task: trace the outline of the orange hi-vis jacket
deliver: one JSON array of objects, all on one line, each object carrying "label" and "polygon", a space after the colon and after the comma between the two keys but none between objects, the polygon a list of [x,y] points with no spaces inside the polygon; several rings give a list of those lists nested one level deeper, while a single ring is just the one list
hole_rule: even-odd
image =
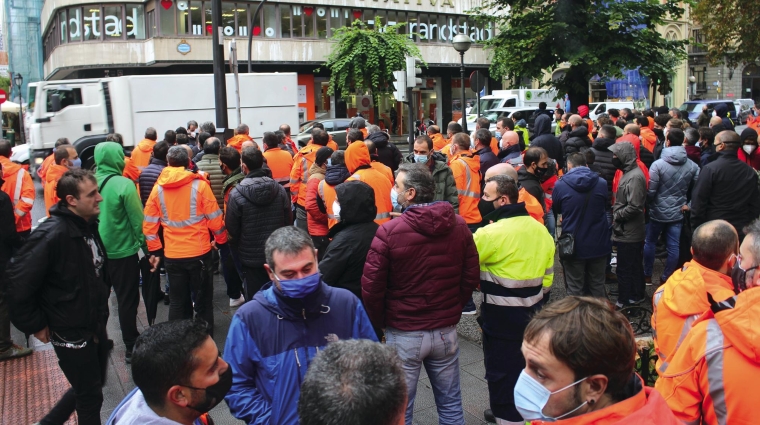
[{"label": "orange hi-vis jacket", "polygon": [[537,199],[531,194],[521,187],[518,192],[519,197],[517,202],[525,202],[526,209],[530,216],[543,225],[544,223],[543,216],[544,218],[544,212],[543,208]]},{"label": "orange hi-vis jacket", "polygon": [[751,114],[750,114],[747,119],[747,128],[751,128],[760,133],[760,116],[756,117]]},{"label": "orange hi-vis jacket", "polygon": [[442,148],[440,152],[444,155],[445,155],[448,161],[450,161],[452,157],[451,150],[451,145],[450,140],[447,140],[448,143]]},{"label": "orange hi-vis jacket", "polygon": [[641,143],[649,152],[653,152],[657,141],[657,137],[655,133],[647,127],[641,127],[640,129]]},{"label": "orange hi-vis jacket", "polygon": [[48,217],[50,208],[57,203],[59,199],[56,194],[57,183],[61,178],[69,169],[65,166],[53,163],[48,169],[46,175],[46,181],[44,187],[44,195],[45,207]]},{"label": "orange hi-vis jacket", "polygon": [[242,154],[242,144],[247,141],[251,141],[253,140],[249,135],[245,134],[238,134],[227,140],[227,146],[231,147],[235,149]]},{"label": "orange hi-vis jacket", "polygon": [[365,143],[352,143],[347,149],[345,153],[345,159],[346,167],[352,175],[346,181],[358,180],[368,184],[373,189],[375,197],[375,202],[377,209],[375,223],[381,225],[391,219],[390,214],[393,208],[390,196],[392,185],[386,176],[371,167],[371,161],[369,152]]},{"label": "orange hi-vis jacket", "polygon": [[293,165],[290,174],[290,185],[291,199],[293,204],[297,204],[304,208],[305,204],[306,188],[309,177],[309,170],[316,160],[316,153],[322,146],[310,142],[310,143],[299,151],[293,159]]},{"label": "orange hi-vis jacket", "polygon": [[290,147],[294,153],[294,155],[298,153],[298,148],[296,143],[292,140],[290,136],[286,136],[284,143],[285,145]]},{"label": "orange hi-vis jacket", "polygon": [[269,148],[264,151],[263,155],[267,162],[267,165],[270,169],[272,173],[272,178],[280,184],[287,188],[290,187],[290,175],[294,162],[293,157],[288,152],[278,148]]},{"label": "orange hi-vis jacket", "polygon": [[33,182],[31,176],[21,165],[14,163],[8,158],[0,156],[0,164],[2,164],[3,176],[4,181],[1,190],[9,196],[13,203],[15,220],[16,232],[22,232],[31,230],[31,212],[36,194]]},{"label": "orange hi-vis jacket", "polygon": [[655,385],[677,418],[687,424],[717,424],[740,425],[757,424],[759,413],[757,395],[760,390],[760,288],[752,288],[724,301],[712,303],[711,307],[694,325],[672,360],[666,372],[660,376]]},{"label": "orange hi-vis jacket", "polygon": [[708,293],[715,301],[722,301],[735,295],[733,289],[731,277],[716,271],[706,268],[695,261],[689,261],[680,270],[676,270],[666,282],[655,293],[653,299],[654,312],[651,320],[655,350],[658,356],[657,361],[657,371],[660,376],[667,370],[671,359],[680,346],[694,323],[705,311],[709,310]]},{"label": "orange hi-vis jacket", "polygon": [[476,224],[481,222],[482,218],[478,208],[480,197],[480,160],[467,153],[460,153],[451,158],[450,165],[457,187],[459,203],[459,215],[462,216],[467,224]]},{"label": "orange hi-vis jacket", "polygon": [[441,133],[437,133],[430,136],[430,137],[433,142],[433,149],[438,152],[442,151],[446,145],[450,143],[450,141],[444,138],[442,134]]},{"label": "orange hi-vis jacket", "polygon": [[389,179],[392,185],[394,185],[395,181],[393,173],[391,168],[380,162],[373,160],[369,166],[374,169],[381,173]]},{"label": "orange hi-vis jacket", "polygon": [[135,148],[132,152],[130,157],[125,159],[125,167],[123,172],[123,176],[128,178],[137,184],[140,175],[143,169],[149,165],[153,148],[157,142],[149,139],[143,139]]},{"label": "orange hi-vis jacket", "polygon": [[325,206],[326,212],[327,217],[328,229],[330,229],[338,223],[338,221],[334,214],[333,204],[337,199],[337,194],[334,186],[330,185],[325,180],[321,180],[318,185],[318,195],[322,200]]},{"label": "orange hi-vis jacket", "polygon": [[39,168],[37,169],[37,173],[40,178],[41,182],[45,183],[45,177],[48,169],[50,165],[54,163],[54,159],[55,153],[48,155],[43,161]]},{"label": "orange hi-vis jacket", "polygon": [[[551,422],[552,424],[569,425],[683,425],[670,410],[668,405],[658,391],[650,387],[644,387],[642,382],[642,389],[634,395],[624,400],[601,409],[566,419]],[[543,425],[550,422],[536,420],[529,422],[533,425]],[[634,379],[642,380],[637,374]]]},{"label": "orange hi-vis jacket", "polygon": [[163,234],[165,243],[164,254],[167,259],[183,259],[200,257],[210,251],[209,230],[213,233],[216,243],[223,244],[228,240],[223,214],[207,181],[197,174],[180,167],[167,166],[161,173],[145,205],[143,228],[149,251],[154,252],[162,250],[162,244],[158,234],[159,228],[163,227]]},{"label": "orange hi-vis jacket", "polygon": [[500,149],[499,145],[499,141],[494,137],[492,137],[490,145],[490,147],[494,155],[498,155]]}]

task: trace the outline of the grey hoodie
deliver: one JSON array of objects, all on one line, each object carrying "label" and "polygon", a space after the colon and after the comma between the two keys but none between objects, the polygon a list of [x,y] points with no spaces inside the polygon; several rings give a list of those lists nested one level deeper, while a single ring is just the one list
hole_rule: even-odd
[{"label": "grey hoodie", "polygon": [[687,202],[687,196],[690,186],[694,188],[699,174],[699,167],[688,159],[685,148],[681,146],[665,148],[662,152],[661,158],[653,163],[650,169],[650,181],[648,191],[648,195],[650,218],[655,221],[668,223],[681,221],[683,217],[681,209]]},{"label": "grey hoodie", "polygon": [[106,425],[178,425],[179,423],[164,417],[158,416],[147,404],[141,391],[136,387],[115,409],[106,423]]},{"label": "grey hoodie", "polygon": [[637,157],[633,145],[628,142],[614,143],[608,148],[623,164],[623,176],[620,178],[613,206],[613,241],[628,243],[642,242],[645,238],[645,221],[644,210],[647,193],[645,176],[636,162]]}]

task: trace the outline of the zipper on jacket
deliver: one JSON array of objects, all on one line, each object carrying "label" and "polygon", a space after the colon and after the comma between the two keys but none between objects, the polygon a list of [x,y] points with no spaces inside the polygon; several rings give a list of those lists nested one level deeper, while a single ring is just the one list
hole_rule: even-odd
[{"label": "zipper on jacket", "polygon": [[295,356],[298,368],[299,368],[299,376],[300,374],[300,370],[301,364],[298,355],[297,348],[294,348]]},{"label": "zipper on jacket", "polygon": [[302,309],[302,315],[304,319],[305,320],[306,320],[305,309]]}]

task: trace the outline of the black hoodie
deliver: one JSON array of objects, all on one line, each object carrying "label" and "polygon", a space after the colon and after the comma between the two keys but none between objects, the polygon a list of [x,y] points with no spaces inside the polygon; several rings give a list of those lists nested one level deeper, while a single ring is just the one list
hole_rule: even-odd
[{"label": "black hoodie", "polygon": [[613,153],[607,149],[614,144],[616,140],[600,137],[593,142],[591,150],[595,155],[595,164],[600,166],[602,171],[601,176],[607,183],[609,195],[611,196],[613,180],[615,175],[616,169],[612,162]]},{"label": "black hoodie", "polygon": [[370,134],[366,139],[374,142],[377,149],[378,161],[391,168],[391,170],[395,173],[402,161],[402,155],[398,148],[394,144],[389,142],[389,135],[381,131]]},{"label": "black hoodie", "polygon": [[559,141],[551,132],[551,118],[544,114],[542,114],[535,119],[534,129],[535,137],[529,146],[534,147],[540,147],[545,150],[550,158],[555,160],[560,168],[564,168],[564,157],[561,143]]},{"label": "black hoodie", "polygon": [[337,199],[341,207],[340,220],[330,231],[329,235],[332,239],[319,266],[323,281],[331,286],[347,289],[360,299],[362,298],[361,278],[363,274],[364,264],[373,239],[379,226],[374,221],[376,214],[375,198],[373,189],[365,183],[360,181],[350,181],[336,186]]}]

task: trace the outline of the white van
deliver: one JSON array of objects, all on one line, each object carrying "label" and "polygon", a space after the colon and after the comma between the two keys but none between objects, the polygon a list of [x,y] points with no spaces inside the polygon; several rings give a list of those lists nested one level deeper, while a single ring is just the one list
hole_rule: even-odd
[{"label": "white van", "polygon": [[609,109],[616,109],[620,110],[624,108],[627,108],[632,110],[635,109],[634,102],[630,101],[608,102],[601,102],[589,103],[589,118],[595,121],[601,113],[608,113]]}]

